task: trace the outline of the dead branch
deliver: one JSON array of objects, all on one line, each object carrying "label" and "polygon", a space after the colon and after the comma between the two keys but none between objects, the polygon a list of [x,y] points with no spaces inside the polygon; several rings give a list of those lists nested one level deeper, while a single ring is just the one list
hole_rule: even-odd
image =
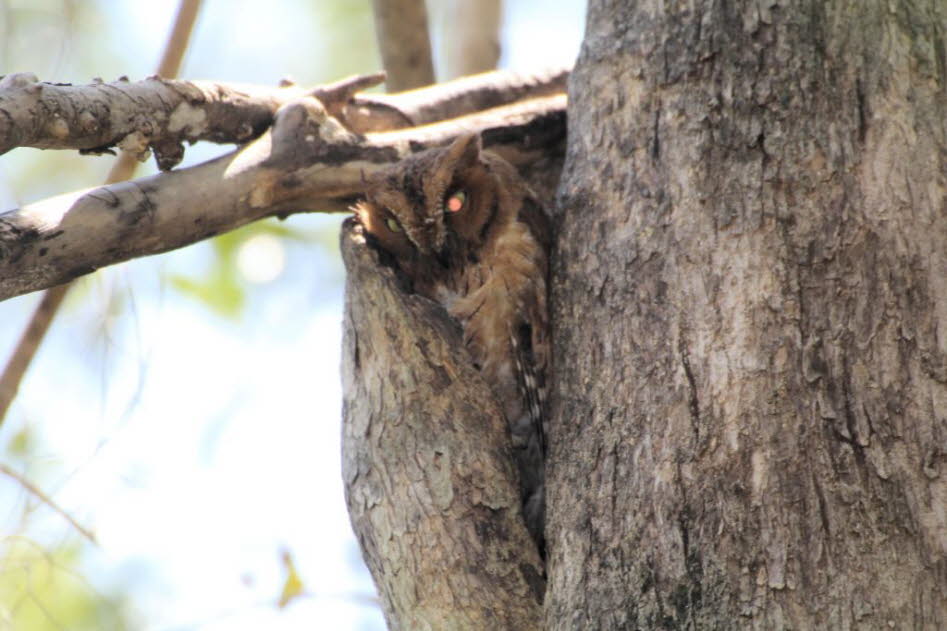
[{"label": "dead branch", "polygon": [[[497,107],[522,100],[559,94],[566,92],[569,70],[565,68],[554,68],[527,74],[495,71],[457,79],[425,88],[391,95],[373,94],[361,94],[354,97],[345,109],[345,123],[355,131],[382,131],[405,127],[424,125],[465,115],[474,112]],[[404,122],[399,125],[376,127],[370,122],[373,117],[382,118],[385,111],[395,110]]]},{"label": "dead branch", "polygon": [[251,87],[229,86],[211,82],[175,81],[154,76],[144,81],[130,82],[126,80],[77,86],[41,83],[31,74],[6,75],[0,85],[0,154],[20,145],[45,149],[80,149],[87,153],[106,152],[115,146],[141,156],[152,148],[163,171],[175,165],[183,154],[182,142],[204,140],[216,142],[245,142],[260,134],[271,124],[273,114],[279,106],[303,92],[297,87],[255,90]]},{"label": "dead branch", "polygon": [[463,132],[477,131],[483,135],[485,145],[517,164],[538,160],[565,138],[565,95],[529,101],[419,128],[359,136],[330,117],[317,99],[306,97],[284,106],[278,113],[272,130],[238,151],[190,168],[51,198],[0,215],[0,300],[59,284],[109,264],[179,248],[270,215],[284,216],[299,211],[344,211],[362,190],[363,176],[408,154],[445,143]]},{"label": "dead branch", "polygon": [[386,83],[389,93],[412,89],[431,84],[435,81],[428,25],[427,11],[425,0],[374,0],[373,5],[377,39],[384,67],[388,75]]},{"label": "dead branch", "polygon": [[153,150],[163,171],[174,167],[183,156],[183,143],[204,140],[220,143],[245,143],[257,137],[271,125],[278,108],[307,94],[318,97],[329,112],[357,133],[397,129],[443,120],[536,96],[542,96],[564,91],[566,71],[535,74],[496,72],[395,95],[358,95],[354,94],[381,82],[385,76],[378,74],[355,77],[307,91],[294,85],[277,88],[194,81],[177,81],[154,77],[138,82],[121,81],[80,85],[45,84],[29,74],[6,75],[0,82],[0,155],[18,146],[48,149],[78,149],[88,153],[107,152],[118,146],[142,157]]},{"label": "dead branch", "polygon": [[[0,374],[0,425],[18,392],[20,384],[53,320],[58,312],[71,285],[67,283],[49,288],[31,316],[18,343]],[[201,0],[180,0],[173,26],[158,66],[158,75],[172,77],[177,75],[200,9]],[[124,151],[112,166],[106,179],[106,185],[132,178],[138,162],[133,155]]]},{"label": "dead branch", "polygon": [[351,220],[343,227],[342,252],[347,271],[343,351],[343,475],[351,520],[380,595],[390,629],[540,629],[545,581],[541,562],[523,521],[504,417],[495,399],[466,354],[458,325],[435,303],[402,291],[392,270],[379,264],[377,253],[366,246],[358,227]]}]

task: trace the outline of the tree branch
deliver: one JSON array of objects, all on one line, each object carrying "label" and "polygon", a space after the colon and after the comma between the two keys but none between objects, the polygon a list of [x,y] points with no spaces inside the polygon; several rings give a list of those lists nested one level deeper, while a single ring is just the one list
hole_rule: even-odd
[{"label": "tree branch", "polygon": [[544,583],[542,564],[522,517],[508,433],[502,411],[463,347],[459,326],[436,304],[419,296],[402,293],[394,271],[380,264],[376,252],[366,246],[359,227],[349,220],[343,228],[342,252],[347,271],[343,351],[343,474],[350,517],[380,595],[389,629],[540,629]]},{"label": "tree branch", "polygon": [[89,153],[105,152],[116,146],[140,156],[153,146],[161,169],[166,170],[179,162],[183,154],[182,141],[245,142],[262,133],[272,122],[273,114],[280,105],[303,92],[295,86],[279,90],[232,86],[209,82],[176,81],[155,76],[140,82],[120,81],[77,86],[39,83],[33,75],[6,75],[0,85],[0,154],[20,145],[44,149],[79,149]]},{"label": "tree branch", "polygon": [[[358,94],[345,109],[345,123],[351,128],[359,132],[388,130],[402,127],[424,125],[523,100],[553,95],[566,92],[569,68],[553,68],[526,74],[506,71],[495,71],[457,79],[425,88],[390,95],[378,94]],[[366,120],[372,117],[383,117],[385,110],[395,109],[405,122],[399,125],[376,127]]]},{"label": "tree branch", "polygon": [[27,74],[6,75],[0,82],[0,155],[18,146],[48,149],[79,149],[87,153],[109,152],[114,147],[126,149],[141,158],[153,149],[162,170],[173,168],[183,156],[183,142],[210,141],[220,143],[244,143],[262,134],[272,123],[276,112],[284,105],[308,94],[319,98],[329,112],[356,133],[391,130],[439,121],[536,96],[543,96],[565,91],[566,70],[535,74],[496,72],[395,95],[358,95],[354,94],[382,81],[385,75],[377,74],[355,77],[310,90],[291,85],[278,88],[195,81],[179,81],[154,77],[138,82],[118,81],[77,86],[37,82],[35,76]]},{"label": "tree branch", "polygon": [[565,138],[565,95],[531,100],[419,128],[359,136],[347,130],[313,98],[307,97],[282,107],[271,130],[242,149],[197,166],[47,199],[0,215],[0,299],[56,285],[99,268],[122,261],[179,248],[267,216],[304,211],[343,212],[362,190],[364,176],[413,152],[448,142],[462,132],[481,132],[485,145],[518,165],[538,160]]},{"label": "tree branch", "polygon": [[97,541],[93,533],[82,525],[65,510],[61,507],[38,487],[22,475],[3,463],[0,463],[0,473],[4,474],[13,479],[23,487],[27,491],[60,515],[84,537],[90,542],[97,545]]},{"label": "tree branch", "polygon": [[[10,405],[18,393],[19,386],[53,320],[58,312],[71,285],[67,283],[48,289],[30,319],[0,376],[0,424],[2,424]],[[177,75],[200,9],[201,0],[181,0],[174,21],[173,26],[158,66],[158,75],[172,77]],[[136,157],[124,150],[111,167],[106,180],[107,184],[129,179],[133,175],[137,165]]]},{"label": "tree branch", "polygon": [[68,291],[69,285],[65,284],[48,289],[43,295],[39,304],[35,309],[17,344],[14,348],[0,376],[0,424],[1,426],[11,404],[16,397],[23,377],[28,369]]},{"label": "tree branch", "polygon": [[502,10],[500,0],[449,0],[444,8],[445,17],[441,21],[445,32],[441,49],[446,59],[446,78],[465,76],[490,70],[496,67],[501,51],[499,36]]},{"label": "tree branch", "polygon": [[426,6],[424,0],[374,0],[373,6],[378,44],[384,67],[388,75],[386,83],[389,92],[396,92],[416,88],[434,83],[435,79],[432,58]]}]

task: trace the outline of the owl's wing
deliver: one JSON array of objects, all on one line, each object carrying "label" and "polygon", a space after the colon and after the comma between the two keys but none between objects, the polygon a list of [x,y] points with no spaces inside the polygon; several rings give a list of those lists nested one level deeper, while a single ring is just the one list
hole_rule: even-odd
[{"label": "owl's wing", "polygon": [[553,234],[551,222],[547,212],[541,204],[531,195],[528,195],[523,198],[522,204],[517,215],[517,220],[525,224],[531,233],[541,246],[544,252],[549,252],[552,245]]},{"label": "owl's wing", "polygon": [[529,421],[538,440],[541,454],[547,453],[545,423],[545,381],[544,376],[545,366],[539,364],[536,360],[543,361],[534,354],[533,340],[534,336],[533,327],[528,324],[524,323],[514,329],[511,338],[511,344],[516,365],[516,376],[520,392],[524,402],[525,412],[529,417]]}]

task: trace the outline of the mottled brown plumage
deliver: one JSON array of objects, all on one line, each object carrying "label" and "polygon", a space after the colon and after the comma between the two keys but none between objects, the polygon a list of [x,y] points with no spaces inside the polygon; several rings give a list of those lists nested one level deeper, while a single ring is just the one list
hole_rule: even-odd
[{"label": "mottled brown plumage", "polygon": [[463,326],[464,340],[472,359],[501,402],[509,427],[521,488],[527,525],[535,540],[542,546],[545,436],[544,390],[549,361],[547,294],[548,218],[512,165],[482,148],[479,135],[463,135],[449,146],[417,154],[369,179],[366,199],[356,206],[356,214],[374,242],[392,255],[415,292],[439,303]]}]

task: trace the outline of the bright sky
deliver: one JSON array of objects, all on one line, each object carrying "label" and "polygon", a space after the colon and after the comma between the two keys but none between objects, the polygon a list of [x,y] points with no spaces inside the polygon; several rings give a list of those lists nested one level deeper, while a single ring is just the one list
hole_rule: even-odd
[{"label": "bright sky", "polygon": [[[102,546],[86,555],[88,576],[102,588],[117,583],[130,588],[146,631],[198,630],[383,629],[381,613],[368,603],[374,591],[351,532],[343,500],[339,461],[342,265],[324,249],[263,239],[242,252],[238,262],[246,276],[262,281],[238,323],[227,321],[161,283],[156,272],[186,273],[205,268],[212,258],[207,244],[114,268],[83,284],[56,324],[0,434],[0,446],[26,426],[41,436],[40,456],[26,471],[80,521],[95,531]],[[249,1],[207,1],[184,72],[185,76],[271,83],[305,65],[315,49],[310,45],[300,55],[298,41],[321,39],[309,23]],[[502,65],[521,70],[570,63],[577,53],[583,26],[584,3],[571,0],[538,3],[507,1]],[[111,2],[129,56],[155,63],[177,2]],[[0,360],[6,357],[38,295],[0,302]],[[273,606],[283,582],[280,550],[291,550],[309,595],[281,611]],[[51,546],[72,532],[56,515],[46,513],[29,535]],[[0,198],[6,206],[20,194],[8,187],[16,158],[0,158]],[[340,222],[339,217],[295,216],[288,223],[303,230]],[[0,476],[0,505],[9,505],[23,490]],[[17,513],[0,517],[0,531],[18,528]],[[102,320],[110,301],[123,303],[122,315]],[[220,149],[188,150],[189,161],[205,159]],[[332,17],[321,26],[331,30]]]}]

